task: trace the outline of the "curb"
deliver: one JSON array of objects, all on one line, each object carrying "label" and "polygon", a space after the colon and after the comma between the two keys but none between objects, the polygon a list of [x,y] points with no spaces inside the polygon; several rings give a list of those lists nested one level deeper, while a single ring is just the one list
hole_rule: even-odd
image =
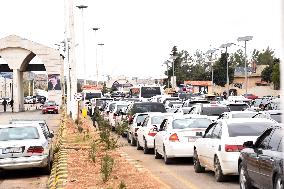
[{"label": "curb", "polygon": [[65,136],[66,136],[65,130],[66,126],[66,114],[64,113],[62,117],[62,123],[60,126],[58,133],[58,139],[55,145],[58,149],[59,148],[58,152],[54,154],[54,161],[52,167],[51,173],[48,182],[48,188],[51,189],[63,189],[67,181],[68,176],[67,161],[67,156],[68,154],[66,149],[64,149],[64,145],[66,142]]}]

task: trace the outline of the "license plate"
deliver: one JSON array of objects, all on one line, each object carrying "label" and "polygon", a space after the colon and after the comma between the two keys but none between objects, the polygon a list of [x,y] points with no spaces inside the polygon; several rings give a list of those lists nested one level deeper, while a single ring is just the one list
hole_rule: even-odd
[{"label": "license plate", "polygon": [[9,147],[5,149],[3,149],[3,154],[12,153],[22,153],[22,148],[20,147]]},{"label": "license plate", "polygon": [[188,142],[195,142],[196,140],[196,138],[190,137],[188,137]]},{"label": "license plate", "polygon": [[47,111],[52,112],[54,110],[49,110]]}]

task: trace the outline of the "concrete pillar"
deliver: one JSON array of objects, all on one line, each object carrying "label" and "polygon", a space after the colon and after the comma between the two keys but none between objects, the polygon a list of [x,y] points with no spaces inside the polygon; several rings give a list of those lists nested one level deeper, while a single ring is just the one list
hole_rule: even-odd
[{"label": "concrete pillar", "polygon": [[14,108],[14,112],[24,111],[24,102],[23,97],[24,99],[23,86],[23,72],[20,72],[19,69],[13,69],[13,92]]}]

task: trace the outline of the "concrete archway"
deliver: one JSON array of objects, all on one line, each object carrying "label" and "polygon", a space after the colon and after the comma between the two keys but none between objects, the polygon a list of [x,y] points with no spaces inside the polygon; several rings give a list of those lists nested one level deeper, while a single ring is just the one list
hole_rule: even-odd
[{"label": "concrete archway", "polygon": [[[0,65],[0,71],[9,71],[13,72],[13,92],[14,108],[14,112],[24,111],[23,92],[23,71],[46,71],[48,75],[60,75],[61,81],[61,85],[60,90],[48,90],[49,100],[54,100],[60,105],[62,104],[63,86],[64,80],[63,71],[64,73],[63,59],[58,50],[48,47],[43,45],[20,37],[16,35],[11,35],[4,38],[0,39],[0,55],[7,63],[7,65]],[[29,65],[30,61],[37,55],[41,60],[45,68],[39,65]]]}]

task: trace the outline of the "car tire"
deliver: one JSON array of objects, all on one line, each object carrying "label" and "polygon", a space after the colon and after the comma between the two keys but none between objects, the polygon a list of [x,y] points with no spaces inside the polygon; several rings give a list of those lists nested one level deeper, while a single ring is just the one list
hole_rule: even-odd
[{"label": "car tire", "polygon": [[137,144],[136,140],[135,140],[133,135],[131,134],[130,142],[132,146],[135,146]]},{"label": "car tire", "polygon": [[165,148],[164,146],[164,161],[166,165],[167,163],[167,165],[172,163],[172,159],[170,157],[169,159],[166,153]]},{"label": "car tire", "polygon": [[144,137],[144,142],[143,153],[145,154],[149,154],[149,150],[150,151],[148,147],[147,146],[147,142]]},{"label": "car tire", "polygon": [[47,166],[43,168],[43,173],[47,175],[50,175],[52,167],[52,163],[50,159],[50,157],[48,157],[48,162]]},{"label": "car tire", "polygon": [[283,189],[283,181],[282,177],[284,176],[277,174],[274,179],[273,188],[274,189]]},{"label": "car tire", "polygon": [[201,173],[205,172],[205,167],[201,166],[198,156],[196,149],[194,151],[193,159],[194,169],[196,173]]},{"label": "car tire", "polygon": [[239,179],[240,189],[252,189],[251,183],[248,177],[247,171],[244,166],[243,162],[241,162],[239,166]]},{"label": "car tire", "polygon": [[215,157],[214,161],[214,165],[215,179],[217,182],[221,182],[225,180],[225,176],[223,174],[219,159],[217,158],[219,157]]},{"label": "car tire", "polygon": [[138,138],[136,144],[137,145],[136,149],[138,150],[142,150],[142,146],[141,148]]},{"label": "car tire", "polygon": [[130,135],[128,131],[127,133],[127,142],[130,143],[131,143]]},{"label": "car tire", "polygon": [[155,142],[154,145],[154,158],[157,159],[162,159],[162,155],[158,153],[158,152],[155,146]]}]

